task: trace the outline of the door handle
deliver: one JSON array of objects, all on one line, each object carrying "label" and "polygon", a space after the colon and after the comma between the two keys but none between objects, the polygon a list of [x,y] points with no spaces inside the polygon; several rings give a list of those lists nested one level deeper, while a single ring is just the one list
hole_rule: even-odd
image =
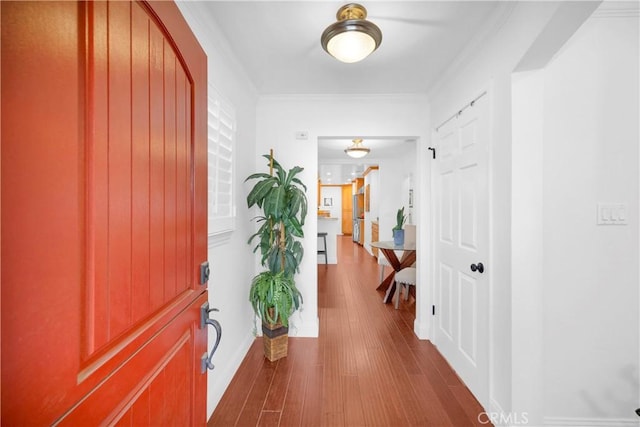
[{"label": "door handle", "polygon": [[474,272],[478,271],[479,273],[483,273],[484,271],[484,267],[482,263],[480,262],[476,264],[471,264],[470,268],[472,272]]},{"label": "door handle", "polygon": [[201,306],[201,310],[200,329],[204,329],[208,325],[212,325],[216,332],[216,340],[212,349],[210,353],[204,353],[201,359],[201,372],[204,373],[208,367],[208,369],[213,370],[215,366],[213,365],[212,360],[214,354],[219,344],[221,339],[222,329],[220,324],[217,320],[209,318],[209,313],[212,311],[220,311],[215,308],[209,308],[209,303],[207,302]]}]

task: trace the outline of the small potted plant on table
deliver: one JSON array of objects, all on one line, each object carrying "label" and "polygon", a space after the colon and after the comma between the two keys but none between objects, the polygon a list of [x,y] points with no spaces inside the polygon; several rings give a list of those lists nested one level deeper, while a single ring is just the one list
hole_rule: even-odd
[{"label": "small potted plant on table", "polygon": [[396,225],[392,229],[393,237],[395,246],[400,246],[404,245],[404,231],[403,227],[406,221],[406,215],[404,215],[404,207],[403,207],[397,211]]},{"label": "small potted plant on table", "polygon": [[248,244],[257,239],[254,252],[260,250],[262,266],[268,269],[255,276],[252,282],[249,298],[255,313],[262,321],[263,340],[265,355],[271,362],[287,356],[289,318],[302,304],[302,296],[295,285],[294,274],[299,271],[299,266],[304,252],[300,239],[304,237],[303,227],[307,211],[306,187],[296,176],[304,169],[297,166],[286,172],[271,154],[263,156],[269,160],[270,173],[258,173],[250,175],[246,180],[258,179],[247,197],[248,208],[257,205],[264,213],[254,219],[262,223],[257,232],[250,237]]}]

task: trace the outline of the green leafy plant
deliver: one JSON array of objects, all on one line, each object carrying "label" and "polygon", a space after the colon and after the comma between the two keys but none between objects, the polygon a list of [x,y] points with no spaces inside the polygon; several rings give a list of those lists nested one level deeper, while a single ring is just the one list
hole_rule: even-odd
[{"label": "green leafy plant", "polygon": [[403,207],[397,211],[396,224],[392,229],[392,232],[396,230],[402,230],[404,225],[406,221],[406,215],[404,215],[404,207]]},{"label": "green leafy plant", "polygon": [[[306,187],[297,176],[304,168],[297,166],[287,171],[270,155],[265,155],[272,173],[256,173],[249,176],[245,181],[257,179],[247,198],[248,207],[257,206],[262,209],[262,214],[254,218],[260,225],[259,230],[249,238],[248,243],[256,242],[253,252],[261,251],[261,264],[270,271],[261,273],[254,279],[250,293],[250,298],[256,313],[262,320],[272,322],[280,316],[285,325],[290,314],[298,308],[302,298],[294,283],[293,276],[299,269],[304,253],[300,239],[304,237],[303,227],[308,208],[306,194]],[[269,276],[269,272],[271,276],[270,293],[266,293],[253,288],[264,286]],[[269,307],[274,309],[274,316],[267,315]]]},{"label": "green leafy plant", "polygon": [[276,324],[279,318],[283,326],[287,327],[289,316],[299,308],[302,301],[302,297],[299,291],[296,287],[292,276],[287,274],[283,271],[275,273],[268,271],[264,271],[254,277],[250,291],[250,301],[256,314],[267,323]]}]

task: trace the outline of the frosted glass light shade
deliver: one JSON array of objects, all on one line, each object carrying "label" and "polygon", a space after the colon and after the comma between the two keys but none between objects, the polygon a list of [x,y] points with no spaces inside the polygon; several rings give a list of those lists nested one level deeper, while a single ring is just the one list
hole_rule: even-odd
[{"label": "frosted glass light shade", "polygon": [[366,156],[370,151],[369,149],[363,148],[354,148],[350,149],[345,149],[346,154],[351,157],[354,158],[362,158]]},{"label": "frosted glass light shade", "polygon": [[349,63],[357,62],[362,60],[375,50],[376,46],[375,40],[369,35],[365,33],[357,31],[347,31],[334,36],[327,44],[327,51],[334,57],[342,62]]}]

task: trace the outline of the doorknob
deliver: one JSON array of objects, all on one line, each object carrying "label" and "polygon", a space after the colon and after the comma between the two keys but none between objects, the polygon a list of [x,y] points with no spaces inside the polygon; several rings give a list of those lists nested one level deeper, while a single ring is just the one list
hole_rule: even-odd
[{"label": "doorknob", "polygon": [[479,273],[483,273],[484,271],[484,267],[482,263],[480,262],[476,264],[471,264],[470,269],[474,272],[478,271]]}]

